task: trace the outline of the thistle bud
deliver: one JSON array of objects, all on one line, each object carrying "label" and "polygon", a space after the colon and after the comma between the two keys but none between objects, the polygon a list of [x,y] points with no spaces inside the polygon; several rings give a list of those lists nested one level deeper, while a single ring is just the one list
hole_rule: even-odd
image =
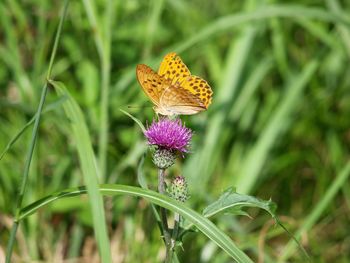
[{"label": "thistle bud", "polygon": [[173,165],[176,159],[176,153],[174,150],[163,148],[158,147],[153,154],[153,163],[160,169],[166,169]]},{"label": "thistle bud", "polygon": [[176,200],[181,202],[185,202],[188,200],[189,196],[187,183],[184,176],[177,176],[172,182],[172,183],[169,190],[169,196]]}]

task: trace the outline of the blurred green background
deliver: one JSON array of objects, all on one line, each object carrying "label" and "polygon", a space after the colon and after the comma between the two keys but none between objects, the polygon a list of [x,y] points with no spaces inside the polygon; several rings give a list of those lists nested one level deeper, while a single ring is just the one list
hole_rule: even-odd
[{"label": "blurred green background", "polygon": [[[201,76],[209,82],[214,92],[213,103],[207,112],[181,118],[195,131],[191,152],[170,171],[169,176],[182,174],[188,178],[192,196],[188,205],[199,211],[216,198],[228,187],[235,186],[238,192],[276,201],[281,222],[293,233],[299,233],[301,242],[315,262],[350,262],[350,185],[349,181],[350,103],[350,1],[301,1],[256,0],[242,1],[159,0],[147,1],[128,0],[124,1],[71,1],[53,70],[53,78],[63,82],[83,109],[102,172],[101,182],[137,185],[137,168],[147,148],[140,127],[118,109],[126,110],[146,124],[151,122],[154,115],[149,101],[136,81],[135,68],[138,63],[145,63],[156,69],[164,55],[172,50],[178,53],[194,75]],[[0,4],[0,153],[33,116],[38,105],[63,1],[29,0],[3,0]],[[25,220],[21,225],[16,241],[14,262],[99,262],[93,234],[90,210],[85,196],[58,201]],[[28,204],[55,191],[83,184],[74,142],[57,94],[50,89],[46,104],[50,106],[43,116],[24,202]],[[159,231],[147,202],[133,197],[105,198],[106,214],[114,262],[161,262],[164,250]],[[256,262],[305,262],[301,252],[296,249],[287,254],[289,237],[281,228],[273,226],[273,220],[265,213],[254,209],[249,211],[252,218],[226,215],[212,219]],[[2,262],[31,133],[29,128],[0,161],[0,258]],[[187,235],[179,256],[182,262],[231,262],[228,256],[199,233]],[[156,171],[147,154],[142,170],[152,189],[156,189]],[[110,90],[101,96],[101,89]]]}]

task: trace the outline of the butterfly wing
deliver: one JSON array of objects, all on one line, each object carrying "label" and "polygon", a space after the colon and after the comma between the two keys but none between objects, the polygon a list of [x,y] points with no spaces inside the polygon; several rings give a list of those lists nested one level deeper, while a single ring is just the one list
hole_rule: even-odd
[{"label": "butterfly wing", "polygon": [[199,98],[202,103],[205,107],[207,109],[211,103],[212,99],[213,92],[211,88],[207,82],[199,77],[191,75],[190,77],[189,75],[181,85],[182,88],[188,91],[192,94]]},{"label": "butterfly wing", "polygon": [[166,115],[188,115],[195,114],[206,109],[205,104],[203,104],[201,100],[195,95],[186,90],[181,87],[173,86],[175,85],[171,85],[165,89],[160,99],[160,108],[165,109],[167,113]]},{"label": "butterfly wing", "polygon": [[206,81],[196,76],[192,76],[187,67],[176,53],[173,52],[166,55],[163,60],[157,73],[147,66],[142,64],[137,66],[137,78],[143,90],[156,106],[156,111],[161,114],[166,115],[187,115],[194,114],[207,109],[211,102],[213,93],[210,87]]},{"label": "butterfly wing", "polygon": [[174,85],[178,85],[182,83],[187,77],[191,75],[190,71],[189,70],[186,65],[182,62],[181,58],[174,52],[170,52],[172,53],[167,54],[162,61],[157,74],[169,81]]},{"label": "butterfly wing", "polygon": [[148,66],[143,64],[139,64],[136,69],[136,73],[138,81],[146,95],[150,98],[153,103],[158,106],[160,104],[160,100],[161,96],[166,88],[169,86],[169,82],[168,82],[163,78],[161,77],[149,67]]},{"label": "butterfly wing", "polygon": [[171,82],[172,85],[179,86],[188,91],[199,98],[206,108],[211,104],[212,96],[213,92],[207,82],[199,77],[191,75],[191,74],[186,65],[182,61],[180,57],[174,52],[173,52],[166,55],[163,60],[161,64],[159,69],[158,74]]}]

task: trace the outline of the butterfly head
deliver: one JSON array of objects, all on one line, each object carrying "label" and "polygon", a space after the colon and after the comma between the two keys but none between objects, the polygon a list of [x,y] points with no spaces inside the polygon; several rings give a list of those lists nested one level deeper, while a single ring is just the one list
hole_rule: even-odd
[{"label": "butterfly head", "polygon": [[164,115],[167,116],[175,114],[165,108],[160,107],[156,106],[153,107],[153,108],[156,114]]}]

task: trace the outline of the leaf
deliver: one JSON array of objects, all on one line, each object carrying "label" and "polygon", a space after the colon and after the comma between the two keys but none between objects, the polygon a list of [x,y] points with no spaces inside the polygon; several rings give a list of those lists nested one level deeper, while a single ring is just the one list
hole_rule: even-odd
[{"label": "leaf", "polygon": [[258,23],[270,18],[288,18],[292,20],[303,19],[311,19],[317,21],[321,21],[337,23],[348,25],[348,22],[340,16],[333,12],[315,7],[307,7],[300,5],[288,5],[284,4],[282,5],[272,5],[264,6],[252,11],[240,12],[236,14],[221,17],[202,28],[195,34],[184,41],[169,48],[169,50],[173,50],[180,53],[202,41],[210,39],[213,36],[221,32],[225,32],[235,27],[238,27],[245,23],[251,23],[257,21]]},{"label": "leaf", "polygon": [[140,127],[143,133],[145,133],[146,130],[144,126],[140,120],[139,120],[135,117],[129,113],[121,109],[119,109],[119,110],[128,116],[136,122]]},{"label": "leaf", "polygon": [[147,181],[144,175],[143,171],[143,167],[145,156],[144,154],[141,158],[141,159],[138,165],[137,172],[137,179],[140,186],[145,189],[148,189],[148,186]]},{"label": "leaf", "polygon": [[[122,185],[104,184],[99,187],[100,192],[105,195],[130,195],[144,198],[157,205],[161,206],[174,212],[178,213],[192,223],[204,234],[221,248],[235,260],[239,263],[252,263],[251,259],[241,250],[234,243],[225,233],[218,228],[209,220],[182,203],[172,199],[169,197],[150,190],[137,187]],[[87,187],[81,187],[66,189],[43,198],[27,206],[21,210],[20,216],[20,220],[36,212],[40,208],[58,199],[76,196],[87,193]]]},{"label": "leaf", "polygon": [[275,213],[277,206],[271,200],[267,201],[251,196],[237,193],[234,188],[228,188],[219,198],[219,199],[207,207],[203,211],[203,215],[206,217],[211,217],[218,214],[223,212],[238,215],[245,215],[250,216],[246,212],[241,209],[244,207],[255,207],[260,208],[266,211],[274,218],[277,217]]},{"label": "leaf", "polygon": [[[277,205],[270,200],[267,201],[251,196],[237,193],[233,187],[231,187],[224,192],[219,198],[219,199],[207,207],[203,211],[203,215],[208,218],[221,213],[229,213],[237,215],[243,215],[250,216],[241,208],[246,207],[256,207],[264,210],[268,212],[275,221],[275,223],[281,227],[287,234],[287,235],[293,239],[297,246],[302,252],[306,260],[311,261],[307,253],[303,247],[293,235],[280,221],[276,214]],[[183,236],[191,229],[192,225],[188,225],[181,235]]]},{"label": "leaf", "polygon": [[72,135],[76,144],[81,168],[89,199],[95,234],[102,262],[111,262],[110,244],[107,232],[103,202],[98,186],[98,168],[97,168],[95,155],[93,151],[90,135],[82,112],[75,100],[70,95],[63,83],[50,80],[50,84],[52,84],[58,94],[67,97],[67,100],[64,102],[63,107],[66,114],[70,121],[70,125],[72,130]]}]

